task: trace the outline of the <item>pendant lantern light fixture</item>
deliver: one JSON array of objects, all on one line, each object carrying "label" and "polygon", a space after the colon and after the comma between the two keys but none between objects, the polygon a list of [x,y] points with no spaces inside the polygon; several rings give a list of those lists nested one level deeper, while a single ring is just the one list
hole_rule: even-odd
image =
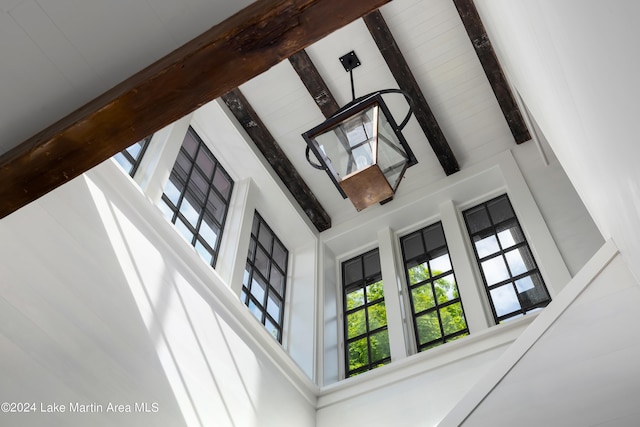
[{"label": "pendant lantern light fixture", "polygon": [[[353,69],[361,64],[353,51],[340,58],[345,70],[350,73],[351,80],[352,100],[325,121],[302,135],[307,144],[306,157],[309,163],[317,169],[325,170],[343,197],[349,198],[359,212],[372,204],[391,200],[407,168],[418,163],[402,133],[412,114],[412,100],[407,94],[397,89],[387,89],[374,92],[356,99],[353,78]],[[383,98],[384,94],[403,94],[409,106],[409,110],[402,122],[398,125]],[[314,163],[309,156],[311,150],[320,163]]]}]

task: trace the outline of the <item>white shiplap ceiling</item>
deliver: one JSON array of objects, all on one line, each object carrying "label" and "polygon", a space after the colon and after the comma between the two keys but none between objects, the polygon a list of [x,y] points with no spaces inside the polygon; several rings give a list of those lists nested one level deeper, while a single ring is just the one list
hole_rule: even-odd
[{"label": "white shiplap ceiling", "polygon": [[[515,144],[509,129],[452,0],[395,0],[380,9],[462,168],[502,152]],[[287,61],[286,61],[241,86],[241,90],[331,217],[334,225],[359,215],[348,200],[343,200],[324,172],[310,168],[304,158],[304,142],[300,135],[325,119]],[[351,100],[349,77],[337,58],[354,49],[363,65],[354,70],[356,97],[383,88],[397,88],[397,84],[362,20],[358,20],[307,48],[307,52],[339,104],[343,105]],[[416,119],[412,118],[404,133],[419,163],[408,170],[398,189],[398,195],[418,190],[427,184],[446,177]],[[395,115],[402,118],[404,111],[398,108]],[[367,209],[384,209],[384,206],[374,206]]]},{"label": "white shiplap ceiling", "polygon": [[[8,150],[95,97],[247,5],[249,1],[197,0],[0,0],[0,134],[0,153]],[[462,168],[487,158],[512,146],[514,141],[456,10],[452,0],[395,0],[380,9]],[[325,120],[288,61],[283,62],[241,86],[241,90],[336,224],[359,215],[348,200],[343,200],[325,174],[310,167],[304,158],[304,143],[300,134]],[[354,49],[363,65],[354,71],[356,95],[397,86],[381,55],[362,21],[358,20],[309,47],[307,51],[340,105],[344,105],[351,98],[349,78],[337,58]],[[410,193],[445,176],[416,120],[412,118],[404,133],[419,162],[407,172],[398,192]],[[368,209],[385,209],[383,205]]]},{"label": "white shiplap ceiling", "polygon": [[249,4],[249,0],[0,0],[0,136],[0,152],[4,152],[18,144],[208,29]]}]

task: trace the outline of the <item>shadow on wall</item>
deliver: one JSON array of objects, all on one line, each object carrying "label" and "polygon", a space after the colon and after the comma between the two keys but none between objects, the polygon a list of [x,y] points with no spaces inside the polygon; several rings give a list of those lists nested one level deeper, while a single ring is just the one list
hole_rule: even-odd
[{"label": "shadow on wall", "polygon": [[[263,426],[314,425],[315,411],[264,355],[243,341],[243,333],[225,319],[228,313],[211,292],[229,292],[228,288],[212,270],[211,282],[207,284],[197,270],[210,268],[198,259],[185,259],[176,253],[158,231],[125,203],[105,195],[97,186],[91,186],[91,193],[124,276],[155,349],[167,379],[188,426],[231,426],[238,427]],[[172,238],[180,239],[168,223],[166,227]],[[157,218],[165,223],[158,211]]]}]

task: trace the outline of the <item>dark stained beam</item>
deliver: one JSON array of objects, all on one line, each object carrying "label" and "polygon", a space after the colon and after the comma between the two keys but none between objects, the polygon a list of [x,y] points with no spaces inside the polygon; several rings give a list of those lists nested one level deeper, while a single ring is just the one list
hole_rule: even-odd
[{"label": "dark stained beam", "polygon": [[321,232],[331,228],[331,219],[275,140],[250,104],[239,89],[235,89],[221,97],[244,129],[265,157],[269,163],[315,226]]},{"label": "dark stained beam", "polygon": [[380,11],[375,10],[362,18],[384,58],[400,89],[407,93],[414,101],[414,114],[446,174],[450,175],[460,170],[455,157],[420,88],[399,48]]},{"label": "dark stained beam", "polygon": [[88,170],[132,144],[254,77],[330,33],[388,2],[389,0],[259,0],[105,93],[0,157],[0,219]]},{"label": "dark stained beam", "polygon": [[328,118],[336,112],[340,107],[305,50],[302,50],[288,58],[291,64],[310,94],[325,117]]},{"label": "dark stained beam", "polygon": [[453,0],[469,37],[484,70],[516,143],[520,144],[531,139],[529,131],[511,91],[480,17],[472,0]]}]

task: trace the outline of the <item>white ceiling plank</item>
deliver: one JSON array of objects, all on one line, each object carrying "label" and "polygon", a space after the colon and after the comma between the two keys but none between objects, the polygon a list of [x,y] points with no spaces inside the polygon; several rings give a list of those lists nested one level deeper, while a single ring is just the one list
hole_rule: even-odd
[{"label": "white ceiling plank", "polygon": [[53,65],[32,40],[9,14],[0,13],[0,55],[2,62],[0,69],[0,126],[1,141],[0,139],[0,150],[5,151],[16,145],[64,115],[64,110],[73,108],[67,96],[74,90],[62,73]]},{"label": "white ceiling plank", "polygon": [[69,42],[63,34],[34,0],[26,0],[13,9],[10,14],[58,70],[63,74],[74,89],[72,96],[80,102],[88,102],[91,98],[91,89],[95,84],[95,79],[99,77],[82,56]]}]

